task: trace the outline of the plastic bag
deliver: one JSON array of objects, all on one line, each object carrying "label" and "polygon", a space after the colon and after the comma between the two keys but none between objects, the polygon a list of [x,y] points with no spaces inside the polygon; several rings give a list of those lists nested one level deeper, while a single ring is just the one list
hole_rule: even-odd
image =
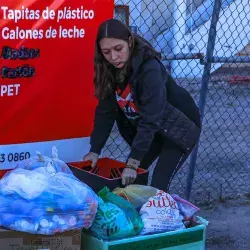
[{"label": "plastic bag", "polygon": [[144,227],[141,233],[142,235],[149,234],[153,233],[153,234],[170,231],[173,231],[181,229],[186,229],[182,221],[184,217],[180,214],[178,206],[175,200],[168,194],[162,191],[157,191],[156,195],[148,199],[148,201],[141,207],[140,213],[142,220],[144,224]]},{"label": "plastic bag", "polygon": [[121,197],[118,196],[109,191],[110,190],[106,187],[98,193],[99,197],[99,204],[96,217],[92,225],[91,229],[94,234],[98,237],[105,240],[111,240],[123,238],[131,236],[134,236],[139,234],[143,228],[143,224],[141,219],[138,213],[132,205],[127,201]]},{"label": "plastic bag", "polygon": [[183,199],[177,195],[175,194],[171,194],[172,197],[177,203],[180,213],[183,217],[184,221],[190,221],[192,220],[195,213],[199,211],[200,211],[200,209],[191,203]]},{"label": "plastic bag", "polygon": [[117,188],[113,190],[113,193],[118,195],[129,201],[136,209],[137,210],[139,211],[142,206],[142,205],[146,203],[150,197],[155,196],[156,192],[157,194],[158,189],[155,188],[150,186],[138,185],[135,184],[127,186],[124,188]]},{"label": "plastic bag", "polygon": [[39,156],[19,162],[14,170],[8,172],[0,181],[0,225],[13,230],[27,232],[34,234],[52,235],[58,232],[62,232],[74,229],[87,228],[91,226],[97,211],[98,202],[98,198],[91,188],[77,179],[72,173],[66,164],[58,159]]},{"label": "plastic bag", "polygon": [[73,175],[72,171],[70,169],[67,165],[67,164],[62,161],[58,158],[58,154],[57,150],[55,146],[53,146],[52,149],[52,157],[43,156],[40,152],[36,152],[37,155],[28,159],[18,162],[15,168],[20,168],[28,170],[33,170],[41,167],[41,171],[45,171],[52,174],[55,173],[61,172]]}]

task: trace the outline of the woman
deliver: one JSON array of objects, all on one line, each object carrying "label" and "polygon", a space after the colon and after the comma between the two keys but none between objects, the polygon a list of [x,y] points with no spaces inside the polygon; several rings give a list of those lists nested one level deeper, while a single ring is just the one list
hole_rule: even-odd
[{"label": "woman", "polygon": [[199,137],[201,128],[199,111],[193,100],[187,91],[176,84],[172,77],[167,73],[160,60],[160,55],[142,38],[131,33],[128,27],[118,20],[111,19],[102,23],[99,28],[96,40],[95,61],[95,93],[99,101],[95,114],[94,128],[90,139],[91,147],[90,152],[82,159],[92,161],[92,168],[96,165],[99,155],[109,136],[115,121],[124,140],[132,147],[127,161],[127,165],[122,174],[122,184],[127,185],[133,183],[137,176],[136,168],[140,167],[146,169],[158,158],[151,182],[152,186],[167,192],[172,178],[177,172],[194,147]]}]

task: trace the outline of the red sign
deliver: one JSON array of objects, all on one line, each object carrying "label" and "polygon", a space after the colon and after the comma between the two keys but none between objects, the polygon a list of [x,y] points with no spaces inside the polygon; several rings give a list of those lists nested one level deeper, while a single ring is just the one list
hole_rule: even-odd
[{"label": "red sign", "polygon": [[[114,5],[113,0],[45,0],[0,0],[0,47],[1,51],[0,68],[0,105],[1,109],[0,130],[0,163],[5,165],[20,159],[20,154],[26,155],[33,154],[37,150],[47,154],[52,145],[58,145],[59,157],[66,160],[75,160],[87,150],[88,141],[79,139],[89,138],[92,129],[94,112],[96,101],[94,97],[93,84],[94,51],[95,39],[98,25],[104,20],[113,17],[113,11]],[[74,145],[76,150],[82,152],[74,152]],[[60,155],[60,149],[64,152]],[[70,143],[66,144],[68,139]]]}]

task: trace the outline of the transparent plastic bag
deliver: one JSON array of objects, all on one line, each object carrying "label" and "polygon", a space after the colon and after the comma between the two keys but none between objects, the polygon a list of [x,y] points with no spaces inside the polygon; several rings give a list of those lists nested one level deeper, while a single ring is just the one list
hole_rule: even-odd
[{"label": "transparent plastic bag", "polygon": [[40,152],[36,151],[37,155],[33,157],[26,159],[22,161],[18,162],[15,168],[20,168],[28,170],[32,170],[36,169],[41,168],[40,171],[45,171],[52,174],[55,173],[61,172],[73,175],[72,171],[69,168],[66,163],[58,159],[58,154],[57,150],[55,146],[53,146],[52,149],[52,157],[43,156]]},{"label": "transparent plastic bag", "polygon": [[200,209],[191,203],[186,200],[183,199],[179,196],[175,194],[171,194],[172,198],[176,201],[181,215],[183,216],[183,220],[186,221],[190,221],[192,220],[194,215],[199,211],[200,211]]},{"label": "transparent plastic bag", "polygon": [[155,196],[156,192],[157,194],[158,189],[154,188],[155,187],[140,185],[133,184],[128,186],[127,186],[124,188],[117,188],[113,190],[113,193],[118,195],[129,201],[136,209],[136,210],[140,210],[141,206],[146,203],[150,197]]},{"label": "transparent plastic bag", "polygon": [[41,155],[19,163],[15,169],[8,172],[0,181],[0,226],[14,230],[28,232],[34,234],[39,234],[52,235],[58,232],[62,232],[75,229],[88,228],[91,226],[97,211],[98,202],[98,198],[92,189],[85,184],[79,181],[71,172],[67,165],[58,159],[51,159],[47,157],[43,157],[43,161],[41,161]]}]

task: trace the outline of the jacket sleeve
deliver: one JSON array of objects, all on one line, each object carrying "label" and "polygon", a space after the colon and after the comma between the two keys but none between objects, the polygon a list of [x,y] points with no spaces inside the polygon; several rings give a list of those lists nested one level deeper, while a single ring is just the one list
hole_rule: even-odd
[{"label": "jacket sleeve", "polygon": [[94,127],[90,138],[90,146],[91,144],[90,152],[93,152],[99,154],[104,146],[110,134],[114,124],[116,116],[116,106],[115,97],[113,94],[108,97],[102,100],[99,100],[98,104],[95,111],[94,123]]},{"label": "jacket sleeve", "polygon": [[140,161],[148,150],[154,138],[155,133],[159,130],[160,124],[160,119],[165,110],[166,102],[166,75],[163,71],[159,62],[155,58],[147,61],[143,64],[138,77],[136,77],[136,86],[138,83],[138,101],[140,118],[137,129],[137,133],[134,139],[131,147],[131,151],[129,157]]}]

